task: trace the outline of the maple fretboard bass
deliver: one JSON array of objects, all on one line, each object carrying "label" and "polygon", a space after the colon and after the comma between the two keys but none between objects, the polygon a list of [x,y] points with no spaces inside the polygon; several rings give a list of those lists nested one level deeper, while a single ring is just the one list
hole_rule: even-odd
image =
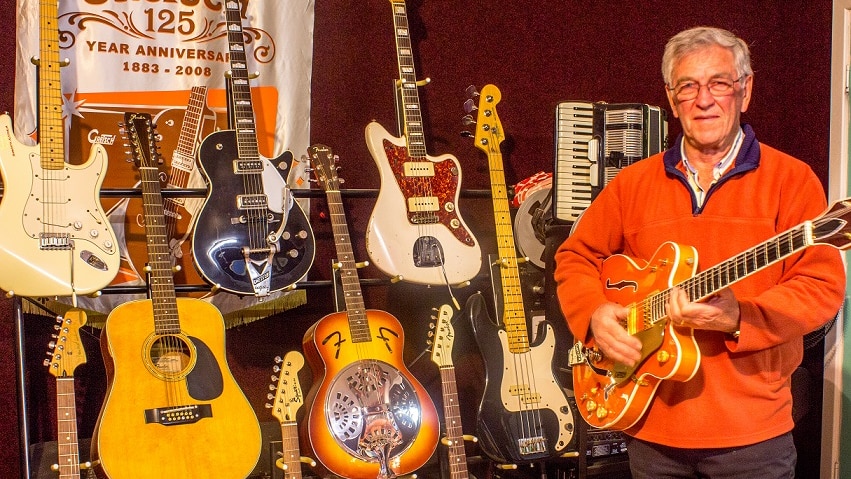
[{"label": "maple fretboard bass", "polygon": [[326,193],[334,237],[346,311],[329,314],[310,326],[303,339],[303,350],[313,372],[314,381],[307,398],[308,412],[302,423],[302,441],[313,450],[318,463],[333,474],[350,479],[383,479],[411,473],[426,463],[436,448],[439,428],[435,407],[424,388],[407,369],[403,361],[404,331],[398,320],[387,312],[365,309],[343,207],[334,157],[329,148],[321,145],[312,145],[308,152],[314,174]]},{"label": "maple fretboard bass", "polygon": [[834,202],[820,217],[803,223],[711,268],[696,274],[698,253],[694,247],[668,242],[661,245],[648,262],[622,255],[611,256],[603,262],[600,278],[604,285],[607,299],[628,307],[630,312],[626,330],[642,341],[641,360],[633,367],[609,359],[591,338],[587,344],[576,342],[569,354],[576,402],[583,418],[591,426],[602,429],[623,430],[633,426],[642,418],[662,381],[687,381],[695,375],[700,365],[701,354],[692,328],[675,326],[667,316],[665,308],[673,286],[686,292],[691,301],[703,301],[719,291],[812,245],[827,245],[843,250],[851,247],[851,197]]},{"label": "maple fretboard bass", "polygon": [[4,189],[0,206],[0,223],[3,229],[0,242],[0,289],[22,296],[72,296],[92,293],[108,285],[118,272],[120,260],[116,236],[101,206],[99,197],[107,166],[107,155],[103,145],[93,144],[87,161],[81,165],[73,165],[65,162],[63,99],[60,83],[60,56],[57,0],[40,0],[38,114],[39,145],[30,146],[19,143],[13,132],[11,117],[0,114],[0,175]]},{"label": "maple fretboard bass", "polygon": [[460,214],[458,203],[462,175],[459,161],[451,155],[431,156],[427,155],[412,48],[405,4],[404,0],[391,0],[400,78],[397,82],[399,114],[405,129],[401,137],[393,137],[378,122],[372,122],[365,128],[367,146],[378,168],[381,182],[379,194],[369,220],[366,237],[367,252],[373,264],[388,275],[413,283],[435,285],[458,285],[470,280],[480,272],[482,257],[480,246]]},{"label": "maple fretboard bass", "polygon": [[167,240],[154,132],[149,114],[126,113],[124,129],[135,160],[139,162],[149,257],[151,298],[122,303],[109,314],[101,335],[101,347],[107,374],[107,391],[92,441],[92,458],[99,460],[98,471],[110,479],[236,478],[246,478],[258,461],[262,445],[259,424],[252,408],[227,367],[224,321],[220,312],[210,303],[194,298],[177,298],[175,294],[170,247]]},{"label": "maple fretboard bass", "polygon": [[208,185],[208,195],[199,213],[192,239],[193,258],[201,274],[208,282],[233,293],[260,297],[288,288],[305,276],[312,265],[315,253],[315,240],[307,216],[295,200],[286,180],[293,161],[291,152],[284,152],[272,161],[260,156],[247,62],[245,34],[242,27],[240,1],[230,0],[224,4],[230,62],[231,94],[229,100],[232,109],[233,129],[215,132],[204,139],[199,149],[199,163]]},{"label": "maple fretboard bass", "polygon": [[490,458],[503,463],[524,463],[562,455],[568,452],[574,433],[574,418],[564,390],[556,380],[553,358],[556,338],[552,326],[544,320],[538,327],[536,344],[531,344],[526,316],[506,185],[502,155],[500,149],[504,134],[496,109],[502,94],[495,85],[485,85],[480,93],[475,138],[476,146],[488,155],[499,259],[497,263],[501,288],[503,309],[501,325],[494,323],[489,317],[481,293],[476,293],[467,300],[466,311],[471,317],[474,333],[485,363],[486,373],[485,391],[478,412],[478,437],[481,448]]}]

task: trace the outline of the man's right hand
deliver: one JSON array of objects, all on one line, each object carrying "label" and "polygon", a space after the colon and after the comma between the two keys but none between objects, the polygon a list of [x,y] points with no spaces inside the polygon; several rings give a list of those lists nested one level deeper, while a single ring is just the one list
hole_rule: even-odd
[{"label": "man's right hand", "polygon": [[600,348],[605,355],[612,360],[630,366],[635,366],[641,358],[641,351],[642,345],[639,339],[629,334],[626,327],[629,309],[613,302],[601,304],[591,315],[590,328],[594,338],[596,346]]}]

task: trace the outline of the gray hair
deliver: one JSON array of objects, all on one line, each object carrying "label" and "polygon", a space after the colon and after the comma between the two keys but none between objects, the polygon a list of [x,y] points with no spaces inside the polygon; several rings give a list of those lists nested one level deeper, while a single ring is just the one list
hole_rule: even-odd
[{"label": "gray hair", "polygon": [[694,52],[710,46],[717,45],[730,50],[733,54],[738,75],[752,75],[753,71],[751,65],[749,48],[745,42],[727,30],[713,27],[700,26],[682,31],[670,39],[666,45],[662,60],[662,73],[665,84],[670,86],[675,63],[687,55]]}]

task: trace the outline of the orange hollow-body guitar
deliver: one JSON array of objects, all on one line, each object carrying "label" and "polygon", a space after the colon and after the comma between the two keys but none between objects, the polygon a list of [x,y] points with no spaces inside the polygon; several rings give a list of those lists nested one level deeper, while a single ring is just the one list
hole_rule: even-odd
[{"label": "orange hollow-body guitar", "polygon": [[630,308],[626,330],[642,341],[641,360],[633,367],[616,362],[605,356],[592,339],[586,344],[577,341],[569,353],[569,361],[572,367],[575,398],[581,415],[590,426],[604,429],[623,430],[635,425],[644,414],[662,380],[685,381],[691,379],[698,370],[701,357],[692,329],[673,325],[666,315],[665,308],[672,288],[676,286],[686,292],[691,301],[702,301],[723,289],[812,245],[826,245],[843,250],[851,246],[851,198],[835,202],[820,216],[781,233],[748,250],[697,274],[697,251],[692,247],[669,242],[660,246],[649,261],[645,263],[622,255],[616,255],[604,260],[601,273],[607,299]]},{"label": "orange hollow-body guitar", "polygon": [[261,438],[259,424],[253,410],[228,369],[225,348],[225,330],[222,315],[214,306],[199,299],[175,297],[170,249],[166,239],[156,148],[149,115],[126,113],[125,127],[135,158],[141,162],[140,170],[148,241],[151,299],[126,302],[111,312],[102,331],[101,346],[107,373],[108,388],[92,441],[92,459],[99,461],[98,472],[112,479],[131,478],[183,479],[194,478],[244,478],[250,474],[260,456]]},{"label": "orange hollow-body guitar", "polygon": [[310,327],[303,338],[303,348],[315,379],[307,398],[308,412],[302,424],[302,442],[312,450],[317,461],[331,473],[350,479],[386,478],[413,472],[429,459],[436,448],[439,428],[435,406],[423,387],[406,368],[403,358],[404,332],[398,320],[388,312],[365,309],[362,297],[340,193],[336,169],[330,149],[316,144],[309,149],[311,163],[318,180],[326,190],[340,268],[340,275],[347,311],[329,314]]}]

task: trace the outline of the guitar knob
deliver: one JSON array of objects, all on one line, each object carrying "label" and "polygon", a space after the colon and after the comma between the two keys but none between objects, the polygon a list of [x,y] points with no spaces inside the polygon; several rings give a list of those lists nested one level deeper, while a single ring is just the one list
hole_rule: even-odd
[{"label": "guitar knob", "polygon": [[598,419],[603,419],[607,417],[608,413],[608,411],[603,407],[598,407],[596,410],[596,415]]}]

